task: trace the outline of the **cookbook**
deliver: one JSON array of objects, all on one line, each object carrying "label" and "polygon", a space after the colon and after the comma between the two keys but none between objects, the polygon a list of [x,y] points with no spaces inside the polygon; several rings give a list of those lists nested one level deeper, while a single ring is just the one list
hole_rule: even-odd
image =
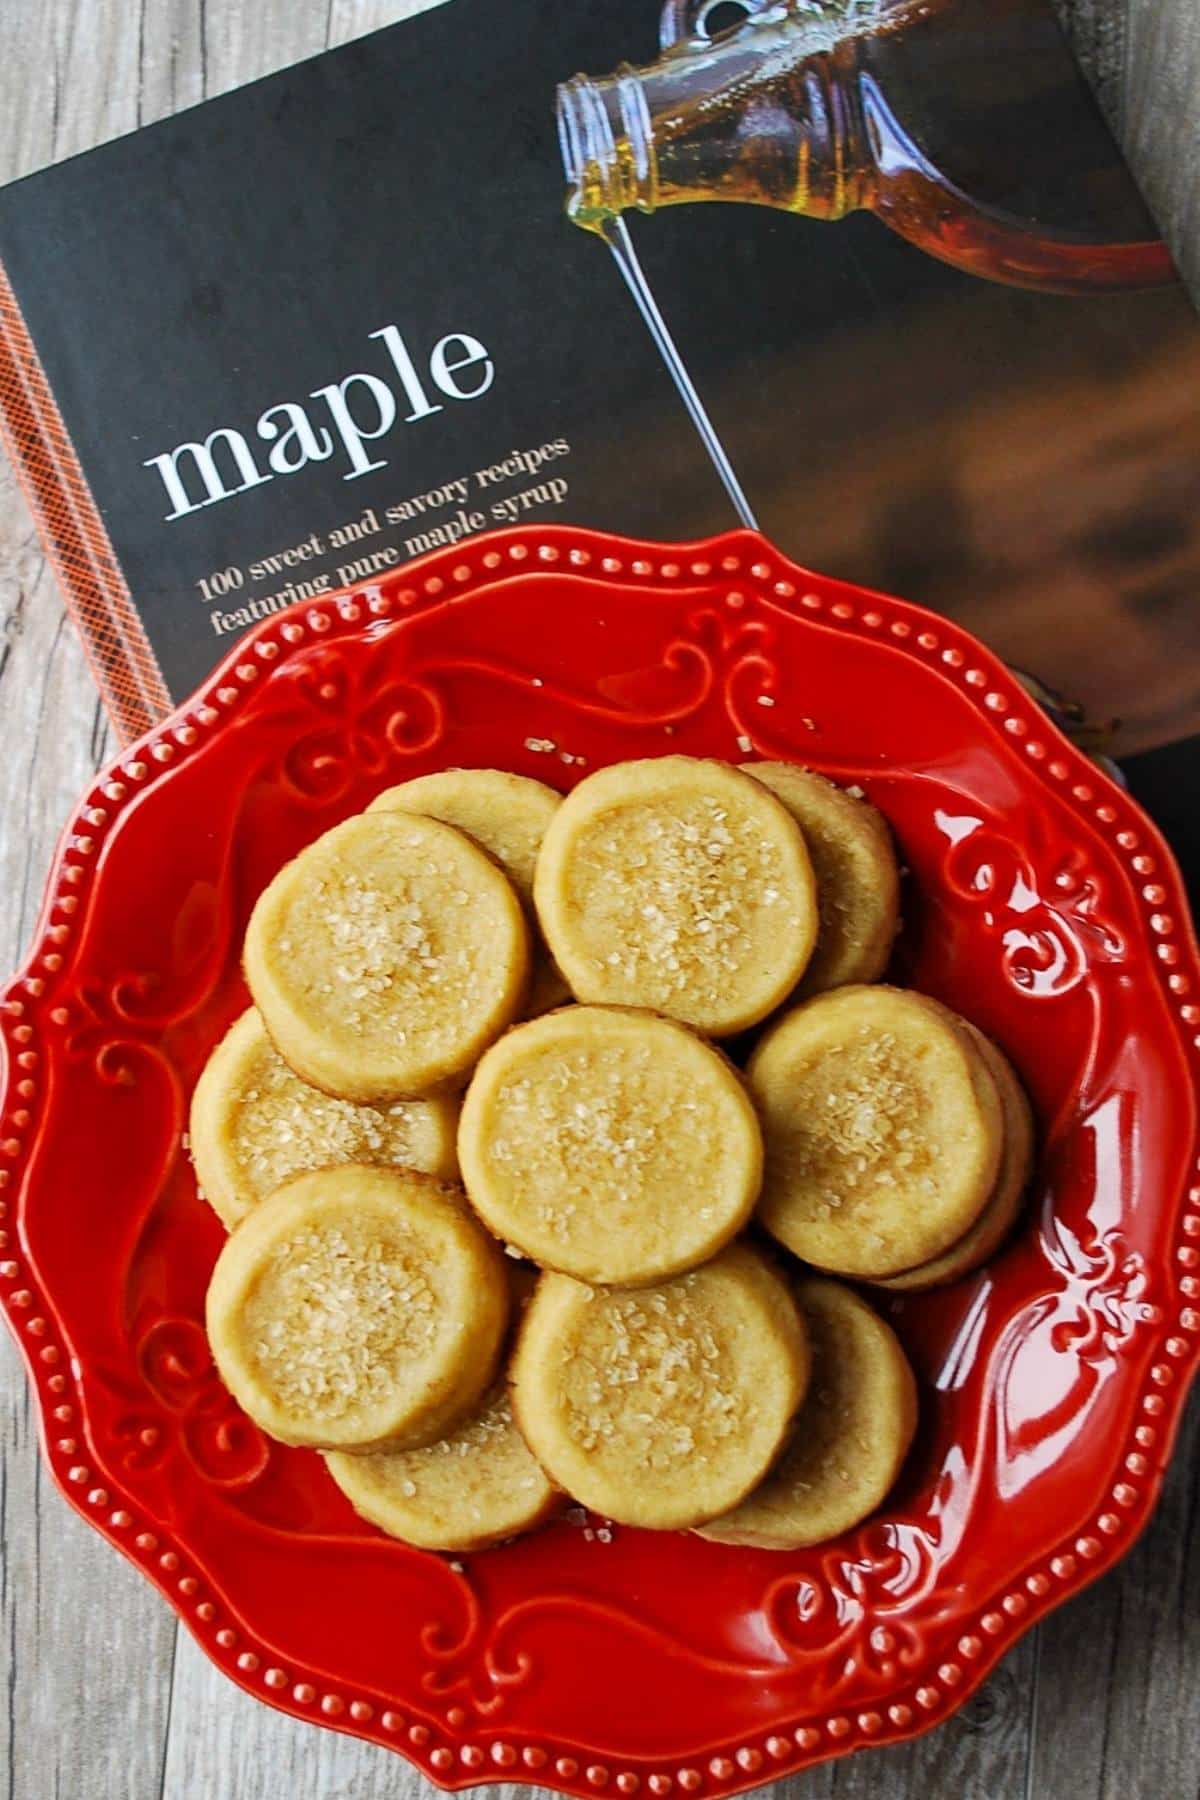
[{"label": "cookbook", "polygon": [[956,616],[1037,685],[1091,744],[1109,748],[1195,868],[1185,796],[1200,764],[1200,336],[1194,311],[1046,0],[789,0],[510,0],[450,2],[0,190],[0,424],[119,732],[131,739],[191,692],[249,627],[291,603],[376,579],[424,553],[509,524],[556,520],[674,541],[753,523],[798,563]]}]

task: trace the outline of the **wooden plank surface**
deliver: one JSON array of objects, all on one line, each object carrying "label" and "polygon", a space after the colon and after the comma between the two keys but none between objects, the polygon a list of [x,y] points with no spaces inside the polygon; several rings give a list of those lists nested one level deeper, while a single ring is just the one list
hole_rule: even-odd
[{"label": "wooden plank surface", "polygon": [[[0,1792],[12,1800],[117,1800],[424,1800],[431,1790],[394,1755],[274,1715],[226,1683],[141,1580],[66,1507],[41,1474],[23,1375],[7,1336],[0,1335]],[[1200,1790],[1200,1541],[1196,1497],[1200,1461],[1200,1406],[1193,1404],[1157,1519],[1123,1567],[1031,1634],[955,1721],[912,1746],[870,1754],[778,1785],[782,1800],[1140,1800],[1188,1800]],[[0,177],[3,181],[422,8],[420,0],[0,0]],[[112,742],[12,473],[0,459],[0,878],[9,903],[0,915],[0,963],[15,966],[31,930],[59,822]],[[1058,0],[1083,57],[1193,286],[1200,295],[1200,13],[1193,0]]]},{"label": "wooden plank surface", "polygon": [[[157,1598],[62,1502],[39,1463],[24,1377],[6,1331],[0,1347],[0,1640],[5,1679],[0,1717],[0,1764],[11,1800],[82,1800],[153,1796],[161,1786],[175,1627]],[[30,934],[59,825],[97,761],[112,748],[82,657],[5,460],[0,455],[0,706],[5,754],[0,759],[0,883],[8,901],[0,913],[0,958],[13,967]],[[7,177],[79,150],[137,124],[137,32],[133,9],[106,3],[86,25],[65,6],[0,10],[0,175]]]}]

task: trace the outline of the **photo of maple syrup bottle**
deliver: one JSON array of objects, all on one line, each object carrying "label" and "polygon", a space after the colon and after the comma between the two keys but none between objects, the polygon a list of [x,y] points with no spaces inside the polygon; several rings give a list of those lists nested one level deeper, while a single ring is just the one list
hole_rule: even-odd
[{"label": "photo of maple syrup bottle", "polygon": [[832,222],[864,208],[923,251],[968,272],[1005,283],[1067,293],[1148,286],[1176,279],[1173,263],[1043,0],[746,0],[669,0],[662,22],[663,55],[649,67],[624,66],[605,80],[579,76],[559,89],[558,114],[571,218],[606,237],[623,212],[699,202],[747,202]]}]

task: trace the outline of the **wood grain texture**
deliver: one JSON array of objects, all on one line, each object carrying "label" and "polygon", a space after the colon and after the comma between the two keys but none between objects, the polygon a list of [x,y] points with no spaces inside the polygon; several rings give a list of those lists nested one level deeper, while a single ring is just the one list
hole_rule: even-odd
[{"label": "wood grain texture", "polygon": [[[0,1764],[11,1800],[155,1795],[161,1782],[175,1626],[154,1594],[57,1496],[37,1454],[27,1389],[15,1350],[5,1332],[0,1347],[0,1627],[4,1703],[0,1713]],[[0,706],[5,754],[0,762],[0,881],[8,902],[0,913],[0,952],[6,967],[14,966],[30,935],[59,825],[93,767],[112,749],[84,662],[7,463],[0,457]],[[0,38],[0,174],[8,178],[136,125],[137,22],[115,1],[96,8],[95,24],[82,31],[68,8],[23,9],[21,42],[11,43],[16,14],[4,15]]]},{"label": "wood grain texture", "polygon": [[1200,8],[1191,0],[1135,0],[1130,9],[1123,139],[1132,165],[1174,251],[1194,296],[1200,296]]},{"label": "wood grain texture", "polygon": [[1056,1613],[1041,1627],[1038,1677],[1030,1715],[1030,1800],[1158,1800],[1191,1800],[1200,1790],[1200,1512],[1197,1477],[1200,1466],[1200,1393],[1193,1397],[1155,1520],[1118,1570]]},{"label": "wood grain texture", "polygon": [[[0,1797],[28,1800],[427,1800],[432,1790],[393,1754],[280,1717],[230,1686],[143,1582],[66,1507],[41,1472],[22,1370],[6,1335],[0,1337]],[[954,1722],[915,1744],[838,1763],[777,1785],[776,1800],[1191,1800],[1200,1786],[1200,1545],[1196,1495],[1200,1455],[1200,1404],[1193,1404],[1157,1519],[1122,1568],[1030,1635]],[[417,0],[0,0],[0,180],[6,180],[424,8]],[[9,904],[0,912],[0,960],[14,967],[30,936],[59,822],[112,746],[85,667],[12,474],[0,458],[0,875]],[[1200,294],[1200,13],[1192,0],[1056,0],[1194,287]],[[528,1790],[500,1788],[504,1800],[519,1800]]]},{"label": "wood grain texture", "polygon": [[261,1703],[228,1682],[191,1638],[181,1631],[175,1662],[169,1738],[160,1800],[195,1800],[200,1791],[216,1800],[267,1800],[268,1795],[288,1800],[413,1800],[432,1793],[428,1783],[392,1752],[268,1712]]},{"label": "wood grain texture", "polygon": [[1060,21],[1069,34],[1112,128],[1120,135],[1123,130],[1125,90],[1124,78],[1129,2],[1114,5],[1111,0],[1051,0]]}]

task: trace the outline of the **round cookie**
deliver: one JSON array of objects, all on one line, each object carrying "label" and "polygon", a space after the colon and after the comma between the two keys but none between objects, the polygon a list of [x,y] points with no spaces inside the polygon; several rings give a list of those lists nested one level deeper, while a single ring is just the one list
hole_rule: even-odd
[{"label": "round cookie", "polygon": [[878,1508],[894,1484],[915,1432],[918,1406],[916,1385],[910,1366],[893,1331],[861,1298],[838,1282],[812,1278],[799,1284],[797,1292],[812,1347],[812,1373],[808,1394],[782,1458],[760,1486],[732,1512],[701,1528],[701,1535],[717,1541],[768,1549],[796,1549],[821,1543],[849,1531]]},{"label": "round cookie", "polygon": [[254,1209],[229,1237],[218,1258],[207,1295],[207,1332],[219,1373],[241,1406],[269,1434],[287,1443],[353,1451],[420,1445],[441,1436],[478,1405],[493,1379],[508,1316],[509,1294],[501,1254],[470,1215],[458,1192],[416,1172],[349,1165],[300,1175]]},{"label": "round cookie", "polygon": [[993,1191],[1003,1146],[1004,1116],[995,1082],[969,1035],[947,1010],[921,996],[888,987],[849,987],[820,996],[784,1016],[763,1038],[748,1064],[747,1077],[762,1118],[766,1156],[759,1218],[766,1229],[804,1261],[835,1273],[871,1278],[901,1273],[941,1255],[974,1225]]},{"label": "round cookie", "polygon": [[423,1448],[358,1455],[327,1453],[326,1462],[332,1477],[358,1513],[390,1534],[420,1548],[447,1551],[475,1551],[534,1528],[556,1510],[562,1498],[528,1448],[513,1419],[507,1383],[501,1379],[488,1393],[481,1408],[450,1434]]},{"label": "round cookie", "polygon": [[759,1482],[777,1454],[807,1386],[809,1359],[806,1331],[786,1285],[759,1254],[738,1243],[698,1270],[647,1290],[632,1292],[592,1288],[563,1275],[543,1275],[522,1324],[511,1369],[514,1413],[532,1452],[555,1482],[581,1504],[624,1524],[680,1530],[727,1512]]},{"label": "round cookie", "polygon": [[254,1006],[237,1019],[210,1057],[193,1092],[189,1124],[190,1145],[200,1190],[230,1230],[261,1200],[296,1174],[345,1162],[411,1168],[449,1180],[458,1174],[455,1144],[458,1108],[448,1095],[371,1107],[335,1099],[301,1081],[277,1053]]},{"label": "round cookie", "polygon": [[521,1010],[529,972],[529,932],[518,898],[495,862],[466,836],[439,821],[414,814],[381,812],[354,817],[328,832],[279,872],[258,900],[247,928],[244,953],[246,979],[269,1033],[284,1059],[303,1079],[338,1097],[367,1103],[418,1096],[467,1072],[484,1049]]},{"label": "round cookie", "polygon": [[[388,789],[372,802],[367,812],[403,810],[434,817],[472,837],[501,865],[532,920],[534,916],[533,887],[536,860],[545,831],[561,803],[561,794],[541,782],[504,771],[472,768],[435,771]],[[566,1001],[570,992],[543,945],[534,943],[533,968],[526,1010],[532,1017]]]},{"label": "round cookie", "polygon": [[711,1036],[727,1036],[759,1022],[791,992],[807,966],[818,932],[816,886],[802,832],[786,808],[760,783],[722,763],[672,756],[611,766],[585,778],[563,802],[546,832],[536,870],[535,896],[539,920],[555,960],[579,1001],[647,1007],[683,1021]]},{"label": "round cookie", "polygon": [[639,1285],[680,1273],[714,1255],[748,1221],[762,1182],[762,1140],[755,1110],[737,1073],[721,1054],[680,1023],[632,1009],[574,1006],[514,1028],[485,1053],[466,1093],[459,1128],[459,1158],[468,1195],[489,1230],[544,1266],[596,1283]]},{"label": "round cookie", "polygon": [[797,999],[844,985],[875,982],[886,968],[899,922],[899,873],[889,828],[877,809],[818,774],[785,762],[743,764],[743,771],[769,788],[788,809],[802,829],[816,876],[820,926],[816,947],[797,989]]},{"label": "round cookie", "polygon": [[879,1281],[875,1285],[897,1292],[910,1292],[945,1286],[983,1265],[997,1250],[1016,1222],[1032,1170],[1034,1149],[1034,1123],[1028,1098],[1008,1059],[986,1036],[966,1021],[960,1021],[975,1043],[997,1086],[1004,1114],[1004,1143],[998,1176],[991,1196],[973,1227],[941,1256],[913,1270]]}]

